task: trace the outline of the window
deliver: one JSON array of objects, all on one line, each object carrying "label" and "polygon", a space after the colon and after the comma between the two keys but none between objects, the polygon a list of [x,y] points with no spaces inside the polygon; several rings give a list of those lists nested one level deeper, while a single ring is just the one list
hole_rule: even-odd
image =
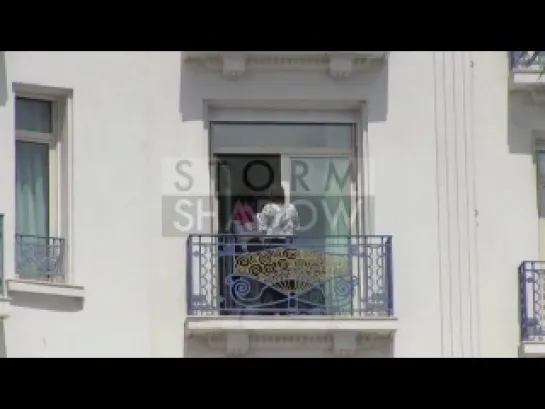
[{"label": "window", "polygon": [[16,156],[16,251],[17,273],[20,278],[41,279],[51,280],[60,277],[64,243],[62,239],[55,237],[59,234],[58,227],[58,193],[57,188],[59,184],[59,141],[56,117],[57,104],[55,100],[17,96],[15,100]]}]

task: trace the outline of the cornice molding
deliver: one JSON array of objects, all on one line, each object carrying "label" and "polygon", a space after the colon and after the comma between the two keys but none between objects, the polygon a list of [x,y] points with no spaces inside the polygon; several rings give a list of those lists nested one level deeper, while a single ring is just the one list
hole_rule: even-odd
[{"label": "cornice molding", "polygon": [[327,72],[332,78],[339,79],[349,78],[354,72],[364,72],[374,65],[382,65],[387,59],[388,51],[337,51],[333,52],[319,51],[245,51],[241,52],[221,51],[184,51],[183,56],[184,61],[198,60],[202,62],[208,71],[221,73],[226,79],[237,79],[250,71],[308,71]]}]

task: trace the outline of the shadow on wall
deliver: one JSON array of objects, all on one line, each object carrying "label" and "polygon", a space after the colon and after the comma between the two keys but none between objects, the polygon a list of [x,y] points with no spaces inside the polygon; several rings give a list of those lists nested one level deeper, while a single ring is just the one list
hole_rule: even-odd
[{"label": "shadow on wall", "polygon": [[8,98],[7,79],[7,75],[5,57],[5,51],[0,51],[0,106],[4,106],[7,102]]},{"label": "shadow on wall", "polygon": [[17,307],[45,310],[60,312],[75,312],[83,310],[84,300],[82,299],[65,297],[63,296],[58,296],[50,294],[39,294],[18,292],[10,293],[11,305]]},{"label": "shadow on wall", "polygon": [[[367,99],[367,122],[386,122],[388,107],[388,59],[384,62],[373,62],[367,73],[355,73],[347,80],[338,80],[331,78],[325,73],[302,72],[262,73],[248,72],[238,80],[228,80],[222,77],[220,73],[211,73],[205,68],[203,63],[195,61],[183,61],[183,51],[181,54],[180,111],[183,121],[202,121],[204,114],[204,101],[212,96],[221,99],[221,95],[226,95],[230,98],[235,98],[245,101],[255,98],[260,101],[267,100],[274,101],[303,100],[309,98],[304,94],[317,95],[316,87],[324,87],[323,95],[327,95],[329,90],[342,95],[337,102],[360,101],[364,95]],[[293,92],[293,83],[301,84],[301,95]],[[281,77],[290,78],[289,82],[283,82]],[[311,100],[315,102],[324,99],[320,98]],[[276,81],[271,83],[271,77]],[[245,97],[251,94],[252,98]]]},{"label": "shadow on wall", "polygon": [[545,105],[536,103],[530,95],[525,93],[511,93],[509,98],[508,115],[508,138],[509,152],[515,154],[534,155],[535,139],[538,137],[543,138],[545,135]]}]

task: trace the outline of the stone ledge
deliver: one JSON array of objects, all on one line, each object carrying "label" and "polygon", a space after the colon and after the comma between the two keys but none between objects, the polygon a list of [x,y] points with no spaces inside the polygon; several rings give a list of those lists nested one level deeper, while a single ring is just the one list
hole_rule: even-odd
[{"label": "stone ledge", "polygon": [[348,318],[305,316],[280,317],[276,316],[266,317],[233,316],[199,317],[192,316],[186,318],[185,329],[185,336],[189,338],[198,338],[205,341],[211,349],[225,349],[227,356],[238,357],[248,354],[251,348],[294,348],[315,345],[321,345],[332,351],[337,357],[351,357],[361,348],[367,346],[375,340],[382,340],[392,338],[397,328],[397,320],[393,318]]}]

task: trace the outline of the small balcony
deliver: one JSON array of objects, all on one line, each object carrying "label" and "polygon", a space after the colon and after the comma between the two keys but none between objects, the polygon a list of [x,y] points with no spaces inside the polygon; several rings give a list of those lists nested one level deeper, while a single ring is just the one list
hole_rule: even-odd
[{"label": "small balcony", "polygon": [[512,76],[510,87],[513,90],[529,90],[536,94],[535,97],[540,99],[540,95],[544,93],[536,91],[545,85],[545,78],[543,75],[545,68],[545,51],[510,51],[510,60]]},{"label": "small balcony", "polygon": [[25,235],[17,234],[15,238],[16,264],[16,278],[23,280],[42,281],[46,282],[59,283],[65,282],[65,278],[63,269],[63,265],[65,250],[65,242],[62,238]]},{"label": "small balcony", "polygon": [[519,268],[520,298],[520,320],[521,330],[522,352],[526,355],[530,355],[545,356],[545,262],[539,261],[524,261]]},{"label": "small balcony", "polygon": [[336,331],[358,333],[366,332],[381,336],[392,334],[395,330],[393,286],[392,236],[346,236],[298,237],[288,244],[265,244],[259,240],[253,243],[242,244],[234,234],[218,235],[194,235],[189,237],[187,243],[187,306],[186,335],[218,332],[291,332],[320,331],[328,333]]}]

